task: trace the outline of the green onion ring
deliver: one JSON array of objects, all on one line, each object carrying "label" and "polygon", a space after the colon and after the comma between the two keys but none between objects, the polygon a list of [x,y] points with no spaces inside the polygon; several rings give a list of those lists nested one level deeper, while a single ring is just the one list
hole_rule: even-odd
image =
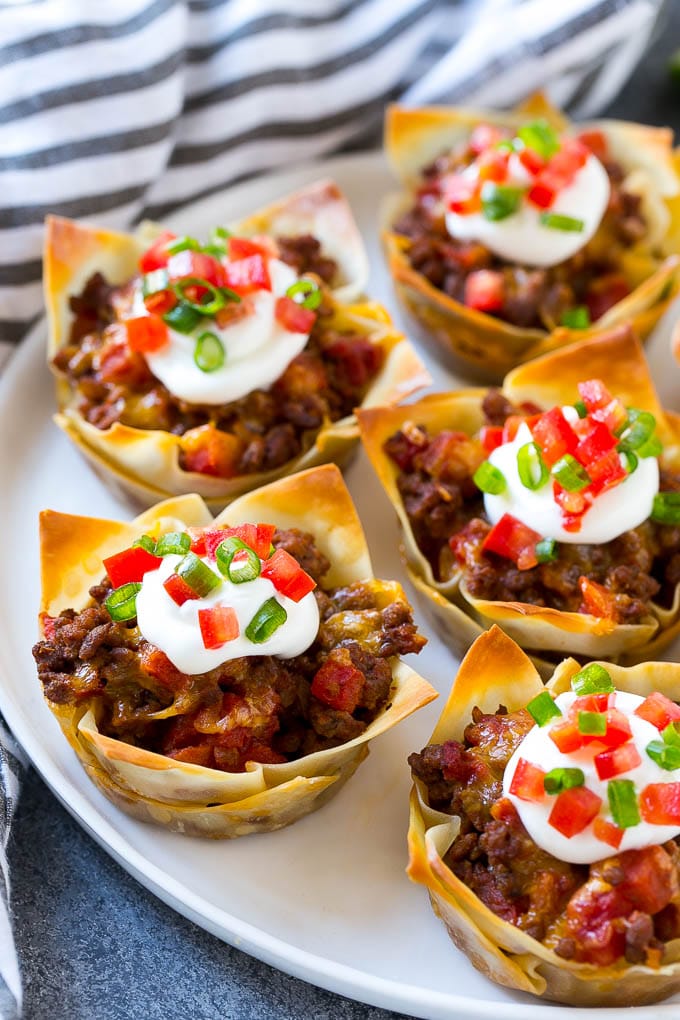
[{"label": "green onion ring", "polygon": [[632,474],[638,466],[638,458],[636,454],[631,451],[621,450],[619,452],[620,458],[627,473]]},{"label": "green onion ring", "polygon": [[551,471],[552,475],[564,489],[570,492],[577,492],[585,488],[590,484],[591,480],[585,468],[570,454],[566,454],[554,464]]},{"label": "green onion ring", "polygon": [[169,532],[162,535],[157,541],[155,552],[156,556],[163,556],[171,554],[177,554],[184,555],[190,551],[191,541],[190,536],[185,532]]},{"label": "green onion ring", "polygon": [[190,334],[201,320],[201,316],[185,301],[180,301],[175,306],[162,316],[167,325],[176,331],[183,334]]},{"label": "green onion ring", "polygon": [[148,534],[144,534],[137,539],[132,544],[132,548],[141,547],[151,554],[155,554],[156,550],[156,543],[152,537]]},{"label": "green onion ring", "polygon": [[649,412],[636,409],[629,409],[626,425],[617,433],[619,437],[619,449],[627,451],[636,451],[647,443],[653,436],[656,426],[656,418]]},{"label": "green onion ring", "polygon": [[201,250],[201,246],[198,240],[189,236],[181,236],[166,246],[166,250],[169,255],[175,255],[183,251],[188,250],[197,252]]},{"label": "green onion ring", "polygon": [[537,559],[539,563],[546,563],[556,561],[558,557],[558,553],[556,540],[551,538],[544,538],[537,542],[535,546],[535,551]]},{"label": "green onion ring", "polygon": [[478,467],[473,476],[473,481],[478,488],[483,492],[496,495],[504,492],[507,487],[507,483],[505,477],[502,472],[489,461],[485,460]]},{"label": "green onion ring", "polygon": [[520,481],[528,490],[535,491],[542,487],[549,480],[549,471],[543,459],[539,446],[534,442],[528,442],[521,447],[517,454],[517,464]]},{"label": "green onion ring", "polygon": [[222,579],[216,574],[193,552],[189,552],[177,566],[175,571],[199,597],[204,597],[217,587],[222,584]]},{"label": "green onion ring", "polygon": [[571,683],[572,690],[579,696],[601,693],[613,693],[615,688],[610,675],[606,669],[597,663],[591,663],[572,676]]},{"label": "green onion ring", "polygon": [[271,597],[263,603],[257,611],[245,630],[245,635],[251,642],[259,644],[268,640],[287,620],[287,615],[286,611],[275,598]]},{"label": "green onion ring", "polygon": [[[221,289],[211,283],[206,278],[194,277],[185,277],[172,283],[172,288],[177,297],[195,311],[204,316],[213,316],[225,306],[225,297]],[[208,301],[195,302],[186,297],[185,289],[191,286],[197,286],[209,291],[212,299]]]},{"label": "green onion ring", "polygon": [[259,559],[252,548],[236,536],[230,536],[223,540],[215,551],[215,557],[218,568],[223,575],[231,580],[235,580],[231,575],[231,568],[234,557],[238,552],[245,551],[256,558],[258,567],[257,571],[252,578],[243,577],[242,580],[246,580],[253,579],[259,575],[261,567]]},{"label": "green onion ring", "polygon": [[680,746],[668,744],[661,740],[653,740],[645,747],[646,755],[664,770],[669,771],[680,769]]},{"label": "green onion ring", "polygon": [[600,736],[605,734],[607,729],[607,721],[606,714],[602,712],[578,711],[578,729],[580,733],[587,735],[595,735]]},{"label": "green onion ring", "polygon": [[552,718],[562,716],[561,710],[555,703],[552,697],[548,691],[544,690],[531,700],[526,706],[527,710],[539,727],[546,725]]},{"label": "green onion ring", "polygon": [[225,361],[225,351],[223,343],[216,334],[208,331],[203,333],[197,338],[194,353],[194,360],[198,368],[203,372],[207,373],[215,371],[222,367]]},{"label": "green onion ring", "polygon": [[540,214],[540,220],[541,224],[549,228],[567,232],[583,232],[585,225],[583,220],[577,218],[562,214],[550,212],[545,212]]},{"label": "green onion ring", "polygon": [[652,520],[659,523],[675,525],[680,524],[680,492],[661,492],[654,496],[652,511],[650,515]]},{"label": "green onion ring", "polygon": [[640,816],[634,784],[632,780],[620,779],[613,779],[608,782],[607,792],[610,810],[615,824],[620,828],[630,828],[640,823]]},{"label": "green onion ring", "polygon": [[309,310],[316,310],[321,303],[322,297],[321,290],[318,285],[313,280],[307,279],[300,279],[286,290],[286,296],[290,298],[303,307]]},{"label": "green onion ring", "polygon": [[582,769],[575,767],[558,767],[548,771],[544,777],[544,786],[545,792],[551,795],[558,794],[564,790],[584,785],[585,783],[585,776]]},{"label": "green onion ring", "polygon": [[110,617],[115,621],[120,622],[131,620],[136,616],[136,597],[143,584],[139,582],[130,582],[121,586],[110,593],[105,600],[104,604],[109,613]]}]

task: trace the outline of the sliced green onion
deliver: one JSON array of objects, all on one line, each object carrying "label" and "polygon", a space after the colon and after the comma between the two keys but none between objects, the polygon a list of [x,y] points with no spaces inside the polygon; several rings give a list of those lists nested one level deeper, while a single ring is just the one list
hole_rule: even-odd
[{"label": "sliced green onion", "polygon": [[575,492],[582,490],[590,484],[591,480],[585,468],[570,454],[566,454],[554,464],[551,471],[552,475],[566,491]]},{"label": "sliced green onion", "polygon": [[164,290],[169,286],[169,274],[166,269],[161,268],[146,274],[142,278],[142,296],[146,297]]},{"label": "sliced green onion", "polygon": [[202,245],[201,250],[202,252],[211,256],[219,260],[225,257],[227,253],[227,249],[226,246],[218,244],[207,243]]},{"label": "sliced green onion", "polygon": [[287,616],[286,611],[275,598],[271,597],[262,604],[246,628],[245,635],[253,643],[262,643],[268,640],[278,628],[286,622]]},{"label": "sliced green onion", "polygon": [[483,492],[496,495],[505,491],[507,484],[505,477],[501,471],[487,460],[480,464],[473,476],[473,481],[478,488]]},{"label": "sliced green onion", "polygon": [[226,240],[233,236],[231,231],[221,226],[215,226],[210,233],[211,240],[214,244],[220,241]]},{"label": "sliced green onion", "polygon": [[545,538],[536,543],[535,550],[536,557],[539,563],[543,563],[554,562],[558,557],[558,553],[556,540],[551,538]]},{"label": "sliced green onion", "polygon": [[503,139],[495,144],[494,147],[497,150],[502,151],[515,152],[515,146],[512,140],[508,139]]},{"label": "sliced green onion", "polygon": [[517,463],[519,478],[523,485],[534,492],[541,487],[548,481],[549,471],[543,459],[539,446],[534,442],[525,443],[517,452]]},{"label": "sliced green onion", "polygon": [[580,419],[586,419],[588,412],[585,403],[581,400],[577,400],[573,405],[578,414]]},{"label": "sliced green onion", "polygon": [[225,299],[225,301],[232,301],[236,303],[241,302],[241,297],[238,293],[231,289],[226,287],[220,287],[220,292]]},{"label": "sliced green onion", "polygon": [[559,138],[557,133],[547,120],[541,118],[526,124],[519,128],[517,135],[525,146],[532,149],[545,159],[547,159],[558,151],[560,147]]},{"label": "sliced green onion", "polygon": [[219,259],[224,257],[227,253],[227,244],[228,238],[232,236],[230,232],[224,228],[220,227],[214,227],[210,233],[210,241],[202,246],[202,251]]},{"label": "sliced green onion", "polygon": [[132,620],[136,615],[136,597],[143,584],[139,582],[130,582],[121,586],[110,593],[105,600],[104,604],[110,615],[115,622]]},{"label": "sliced green onion", "polygon": [[676,525],[680,523],[680,492],[662,492],[654,496],[651,515],[651,519],[659,523]]},{"label": "sliced green onion", "polygon": [[[172,288],[179,300],[184,302],[195,311],[204,316],[213,316],[225,306],[225,296],[220,289],[204,278],[198,277],[185,277],[172,283]],[[185,290],[189,287],[199,287],[208,291],[209,295],[196,302],[186,297]]]},{"label": "sliced green onion", "polygon": [[528,711],[538,726],[541,727],[547,724],[551,718],[562,716],[562,712],[556,704],[549,692],[544,690],[530,701],[526,706]]},{"label": "sliced green onion", "polygon": [[608,782],[607,791],[610,810],[615,824],[620,828],[628,828],[637,825],[640,821],[640,816],[634,784],[632,780],[624,779],[613,779]]},{"label": "sliced green onion", "polygon": [[222,584],[222,579],[193,552],[188,552],[176,568],[176,572],[199,597],[204,597],[217,587]]},{"label": "sliced green onion", "polygon": [[638,457],[642,458],[651,457],[649,456],[659,457],[663,450],[663,446],[659,438],[655,435],[637,449],[637,453]]},{"label": "sliced green onion", "polygon": [[519,207],[524,190],[516,187],[500,185],[487,180],[482,187],[481,193],[482,209],[485,219],[493,221],[500,221],[515,213]]},{"label": "sliced green onion", "polygon": [[546,793],[551,794],[558,794],[564,790],[584,785],[585,781],[585,777],[584,773],[580,768],[572,767],[558,767],[547,772],[544,778],[544,788]]},{"label": "sliced green onion", "polygon": [[668,744],[661,740],[652,740],[645,748],[646,754],[662,768],[667,771],[675,770],[680,768],[680,746]]},{"label": "sliced green onion", "polygon": [[290,298],[303,307],[309,310],[316,310],[321,303],[322,297],[321,291],[318,285],[314,281],[307,279],[300,279],[286,290],[286,296]]},{"label": "sliced green onion", "polygon": [[550,212],[545,212],[540,214],[540,220],[541,224],[549,228],[567,232],[580,232],[584,230],[585,225],[584,220],[562,214]]},{"label": "sliced green onion", "polygon": [[180,333],[187,334],[191,333],[201,319],[201,315],[197,312],[186,302],[181,301],[161,317],[173,329]]},{"label": "sliced green onion", "polygon": [[[253,549],[236,536],[230,536],[217,547],[215,554],[218,567],[223,575],[228,578],[234,583],[241,583],[255,579],[260,575],[261,569],[260,559]],[[240,553],[246,553],[245,559],[234,563],[234,558]]]},{"label": "sliced green onion", "polygon": [[139,547],[143,548],[148,552],[154,554],[156,553],[156,542],[150,535],[144,534],[132,543],[133,548]]},{"label": "sliced green onion", "polygon": [[606,669],[597,663],[591,663],[575,674],[571,680],[571,689],[579,696],[601,693],[609,693],[614,692],[615,688],[610,675]]},{"label": "sliced green onion", "polygon": [[605,735],[607,727],[607,718],[605,713],[601,712],[578,711],[578,729],[580,733],[588,735]]},{"label": "sliced green onion", "polygon": [[197,338],[194,353],[194,360],[198,368],[205,373],[213,372],[221,368],[225,360],[225,349],[223,344],[217,335],[208,331],[203,333]]},{"label": "sliced green onion", "polygon": [[619,439],[619,450],[636,451],[643,446],[652,438],[656,425],[656,419],[651,413],[632,408],[628,412],[628,420],[623,429],[618,431]]},{"label": "sliced green onion", "polygon": [[591,324],[590,314],[587,306],[576,306],[566,310],[562,314],[560,322],[564,326],[571,329],[583,329],[588,328]]},{"label": "sliced green onion", "polygon": [[623,450],[618,452],[619,454],[622,465],[628,474],[632,474],[638,467],[638,458],[636,454],[631,451]]},{"label": "sliced green onion", "polygon": [[170,255],[174,255],[186,250],[188,250],[197,252],[201,250],[201,246],[198,240],[192,237],[186,236],[181,236],[166,246],[166,250]]},{"label": "sliced green onion", "polygon": [[171,554],[178,554],[183,555],[189,552],[191,544],[191,537],[185,532],[170,532],[161,536],[157,543],[155,553],[159,556],[163,556]]},{"label": "sliced green onion", "polygon": [[675,722],[670,722],[661,733],[662,738],[666,744],[680,747],[680,730]]}]

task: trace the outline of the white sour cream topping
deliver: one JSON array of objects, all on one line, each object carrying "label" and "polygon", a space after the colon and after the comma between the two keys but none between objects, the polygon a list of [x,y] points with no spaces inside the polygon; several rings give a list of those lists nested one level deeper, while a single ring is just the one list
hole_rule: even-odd
[{"label": "white sour cream topping", "polygon": [[[181,672],[192,675],[206,672],[232,659],[261,655],[273,655],[286,659],[299,655],[311,645],[318,633],[319,617],[316,599],[311,591],[297,603],[278,593],[270,579],[259,577],[252,581],[236,584],[224,577],[222,585],[203,598],[187,600],[182,606],[177,605],[164,588],[163,583],[173,572],[183,557],[172,554],[164,557],[158,569],[145,573],[136,602],[138,626],[143,636],[150,642],[160,648]],[[217,649],[205,649],[198,620],[198,610],[223,605],[233,608],[239,621],[240,635]],[[245,630],[262,604],[274,596],[287,613],[287,620],[263,643],[253,643],[245,635]],[[204,558],[203,562],[218,574],[215,562]]]},{"label": "white sour cream topping", "polygon": [[[564,530],[563,514],[553,495],[552,478],[538,490],[531,490],[524,486],[519,477],[517,459],[519,448],[534,440],[527,424],[521,423],[514,440],[498,447],[490,453],[488,460],[503,473],[507,484],[505,491],[498,495],[484,494],[485,509],[491,523],[496,524],[505,513],[509,513],[544,537],[567,543],[603,544],[638,526],[650,516],[654,497],[659,491],[659,469],[656,457],[639,458],[637,469],[616,485],[595,497],[593,504],[582,516],[580,529],[576,532]],[[567,406],[561,409],[568,421],[573,422],[578,415],[575,409]]]},{"label": "white sour cream topping", "polygon": [[[519,758],[523,758],[547,772],[555,768],[578,767],[584,772],[586,787],[603,799],[599,817],[615,825],[610,812],[607,793],[607,781],[600,780],[595,769],[594,755],[605,749],[600,742],[566,755],[561,753],[548,734],[552,726],[563,721],[559,717],[543,727],[535,726],[525,737],[509,761],[504,777],[503,792],[514,804],[522,822],[532,838],[540,847],[560,860],[578,864],[588,864],[627,850],[660,844],[680,834],[680,826],[657,825],[641,821],[636,825],[625,829],[621,844],[617,850],[595,837],[592,822],[580,833],[570,838],[564,836],[547,821],[555,801],[555,795],[547,795],[539,802],[525,802],[508,792]],[[660,739],[659,731],[649,722],[633,714],[644,698],[618,690],[614,705],[628,717],[634,742],[640,755],[642,764],[614,778],[634,781],[638,797],[646,785],[680,781],[680,770],[667,771],[661,768],[644,751],[650,741]],[[565,715],[577,696],[571,690],[558,696],[554,701]]]},{"label": "white sour cream topping", "polygon": [[[607,173],[597,158],[590,155],[571,183],[558,192],[550,209],[544,211],[523,198],[517,211],[504,219],[495,221],[486,219],[481,211],[465,215],[447,211],[445,219],[448,234],[457,239],[479,241],[496,254],[509,261],[534,266],[552,266],[568,259],[583,247],[597,231],[609,201],[610,187]],[[584,226],[582,231],[566,231],[547,226],[539,221],[543,212],[566,215],[583,221]],[[531,179],[517,157],[513,155],[508,162],[509,176],[504,185],[526,187],[530,184]],[[470,169],[476,172],[474,165]]]},{"label": "white sour cream topping", "polygon": [[[204,326],[187,335],[168,328],[169,342],[161,350],[144,355],[151,371],[174,396],[191,403],[220,404],[236,400],[259,388],[268,388],[281,376],[291,361],[304,349],[309,333],[292,333],[284,329],[275,318],[276,299],[285,295],[287,289],[299,279],[290,265],[272,257],[268,262],[272,291],[261,290],[243,299],[253,303],[253,312],[221,330],[213,318],[206,317]],[[210,331],[220,338],[225,350],[225,359],[222,367],[210,372],[200,370],[194,360],[196,337],[201,331]],[[131,316],[148,315],[140,290],[135,295]]]}]

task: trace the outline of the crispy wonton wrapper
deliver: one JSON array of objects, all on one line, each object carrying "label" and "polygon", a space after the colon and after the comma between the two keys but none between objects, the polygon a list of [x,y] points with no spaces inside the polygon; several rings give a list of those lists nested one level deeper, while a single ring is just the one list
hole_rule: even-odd
[{"label": "crispy wonton wrapper", "polygon": [[[389,704],[357,739],[285,764],[248,763],[245,773],[229,773],[179,761],[105,736],[97,729],[97,699],[79,707],[47,702],[90,777],[111,800],[132,816],[190,835],[227,838],[280,828],[317,809],[338,791],[367,755],[369,742],[436,697],[436,690],[398,658],[392,659],[393,687]],[[89,603],[88,589],[103,576],[102,559],[128,546],[143,533],[156,535],[181,528],[208,526],[213,519],[201,497],[194,494],[168,499],[128,523],[67,515],[48,510],[41,514],[42,612],[52,616],[69,607],[80,610]],[[374,577],[361,524],[339,470],[331,464],[288,477],[238,499],[215,520],[228,525],[262,520],[282,528],[296,527],[313,532],[319,548],[332,563],[325,582],[334,587]],[[407,599],[398,582],[373,582],[383,605]]]},{"label": "crispy wonton wrapper", "polygon": [[[554,664],[541,659],[541,652],[568,653],[586,657],[603,656],[628,664],[657,656],[680,632],[680,585],[670,608],[652,603],[650,616],[638,624],[619,624],[588,614],[564,611],[518,602],[493,601],[476,598],[468,592],[459,569],[446,581],[435,580],[430,564],[417,545],[397,487],[398,468],[383,450],[383,443],[407,422],[423,425],[434,436],[445,429],[477,434],[484,421],[481,405],[487,389],[477,388],[427,396],[415,403],[399,408],[375,408],[359,413],[362,436],[366,450],[404,529],[402,551],[412,583],[424,597],[446,642],[461,655],[482,631],[496,622],[526,650],[530,650],[543,674],[551,672]],[[554,405],[572,404],[577,396],[577,382],[600,377],[613,395],[620,397],[626,405],[651,411],[657,419],[657,433],[664,445],[660,463],[680,474],[680,416],[664,410],[659,403],[641,347],[628,327],[620,326],[575,345],[562,348],[514,370],[506,378],[502,390],[512,402],[532,401],[547,410]]]},{"label": "crispy wonton wrapper", "polygon": [[[530,117],[545,117],[560,133],[571,129],[568,120],[539,93],[513,112],[498,112],[461,108],[408,109],[395,106],[388,110],[385,132],[386,155],[406,191],[388,198],[383,211],[383,238],[388,264],[399,298],[410,313],[417,333],[458,369],[486,381],[500,381],[507,371],[530,359],[578,341],[596,331],[630,321],[641,338],[647,336],[680,287],[680,156],[672,147],[672,130],[613,120],[579,123],[576,128],[603,131],[613,157],[626,169],[626,189],[640,196],[648,228],[646,236],[621,254],[622,268],[632,292],[609,310],[587,332],[559,326],[552,330],[518,327],[469,307],[451,298],[411,267],[408,257],[409,239],[392,231],[393,222],[412,205],[421,170],[442,153],[460,144],[480,121],[514,129]],[[599,242],[606,251],[608,240],[600,230],[589,244],[591,249]]]},{"label": "crispy wonton wrapper", "polygon": [[[104,431],[87,422],[77,408],[78,399],[64,377],[56,371],[58,411],[55,420],[107,483],[132,495],[145,507],[169,495],[197,491],[213,509],[219,509],[239,495],[293,472],[330,461],[342,463],[351,453],[359,437],[355,416],[324,424],[297,458],[274,470],[222,478],[183,470],[180,464],[181,437],[161,430],[140,429],[117,422]],[[312,233],[320,239],[326,252],[339,262],[339,281],[332,293],[333,313],[330,326],[364,336],[385,351],[385,363],[365,396],[364,406],[395,402],[430,383],[430,377],[408,340],[396,330],[382,305],[361,299],[368,272],[367,257],[349,205],[335,183],[324,181],[311,185],[229,227],[235,232],[247,235],[266,233],[277,236]],[[121,234],[56,217],[48,217],[44,257],[45,296],[49,326],[48,361],[68,342],[73,315],[69,307],[69,298],[80,293],[91,275],[99,270],[113,284],[121,284],[136,274],[139,256],[160,232],[159,225],[144,223],[135,235]]]},{"label": "crispy wonton wrapper", "polygon": [[[412,880],[427,887],[434,911],[443,921],[455,945],[466,954],[477,969],[501,985],[575,1006],[630,1006],[656,1002],[680,989],[680,938],[666,944],[663,964],[657,969],[623,960],[605,967],[567,961],[524,932],[496,916],[444,863],[444,856],[459,831],[460,818],[432,809],[426,802],[426,791],[417,782],[411,794],[410,807],[408,874]],[[502,704],[511,712],[521,709],[544,687],[531,661],[509,637],[495,625],[475,641],[462,663],[441,716],[429,743],[438,744],[450,740],[462,740],[474,706],[492,714]],[[603,662],[618,689],[645,696],[655,690],[677,700],[680,690],[680,664],[647,662],[627,668]],[[570,657],[557,665],[547,687],[555,695],[569,689],[571,678],[582,666]]]}]

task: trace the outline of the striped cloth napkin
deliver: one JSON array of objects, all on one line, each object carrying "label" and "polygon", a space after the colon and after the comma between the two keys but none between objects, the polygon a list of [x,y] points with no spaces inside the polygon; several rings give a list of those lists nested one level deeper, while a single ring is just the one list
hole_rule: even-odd
[{"label": "striped cloth napkin", "polygon": [[[125,0],[94,4],[89,0],[0,0],[0,365],[41,309],[41,250],[44,216],[49,212],[90,220],[104,226],[124,228],[143,217],[160,218],[177,206],[272,167],[308,161],[346,146],[378,143],[385,102],[398,98],[408,104],[469,101],[483,105],[509,105],[537,87],[547,88],[552,100],[581,116],[595,111],[615,94],[645,48],[664,0],[403,0]],[[8,875],[4,851],[18,789],[21,754],[4,730],[0,730],[0,941],[0,1020],[20,1014],[21,988],[7,909]]]}]

